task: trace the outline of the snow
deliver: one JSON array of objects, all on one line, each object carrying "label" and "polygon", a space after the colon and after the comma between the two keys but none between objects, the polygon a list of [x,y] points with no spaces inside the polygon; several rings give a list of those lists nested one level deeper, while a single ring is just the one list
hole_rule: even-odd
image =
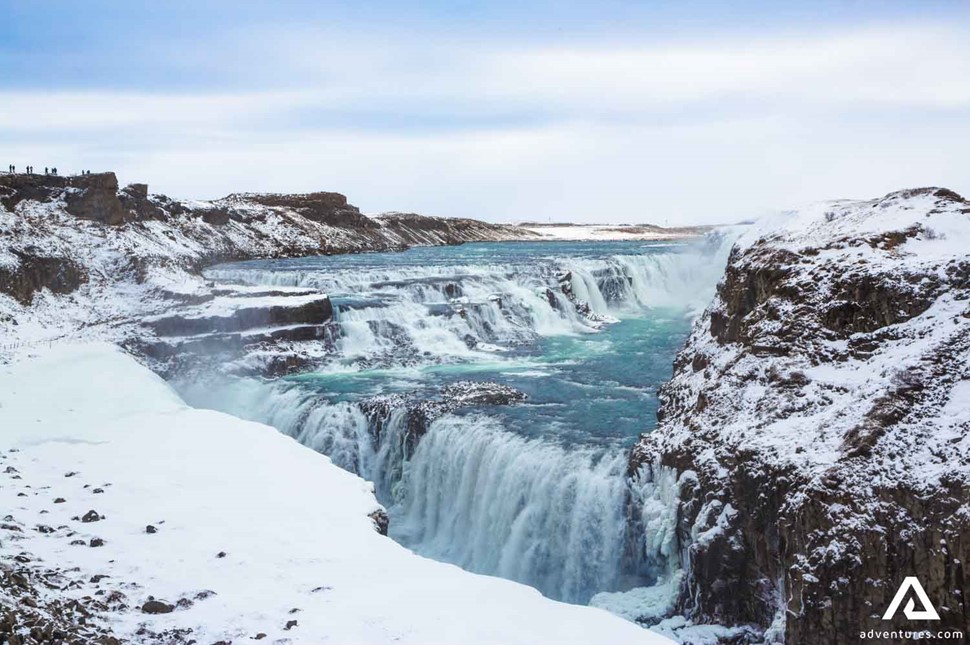
[{"label": "snow", "polygon": [[[673,376],[662,392],[666,413],[658,428],[640,441],[634,452],[640,463],[650,463],[657,455],[672,454],[697,471],[703,492],[686,507],[692,538],[679,547],[704,562],[728,541],[752,550],[758,542],[746,533],[750,514],[778,494],[778,522],[796,533],[804,518],[814,527],[788,556],[796,565],[770,584],[769,593],[752,598],[777,616],[765,638],[781,636],[811,611],[821,611],[836,588],[864,596],[857,582],[831,572],[869,565],[883,555],[872,548],[884,534],[888,543],[908,521],[915,545],[925,532],[941,529],[905,503],[910,496],[944,505],[964,488],[970,476],[970,245],[970,203],[948,191],[932,188],[900,191],[875,200],[827,202],[760,220],[739,237],[717,296],[692,331]],[[716,574],[698,572],[695,594],[716,593]],[[745,478],[760,480],[766,492],[738,490]],[[795,592],[803,614],[784,614]],[[695,613],[693,619],[719,619],[722,615]],[[655,630],[674,629],[674,622],[662,621]],[[954,515],[954,534],[966,519]],[[678,638],[689,638],[680,624]]]},{"label": "snow", "polygon": [[899,191],[881,198],[866,201],[838,200],[812,203],[796,210],[776,214],[758,220],[739,241],[739,248],[747,248],[760,239],[771,239],[778,245],[793,249],[825,246],[840,240],[863,239],[890,231],[903,231],[915,226],[923,227],[924,234],[906,243],[907,251],[923,260],[933,260],[966,254],[966,238],[970,230],[970,216],[965,211],[965,207],[955,202],[942,204],[935,188]]},{"label": "snow", "polygon": [[684,576],[683,571],[679,571],[665,579],[659,580],[655,586],[637,588],[624,592],[604,592],[594,595],[589,604],[594,607],[599,607],[632,621],[638,621],[648,624],[658,622],[675,611]]},{"label": "snow", "polygon": [[[177,304],[170,296],[174,294],[197,297],[211,295],[211,287],[194,269],[221,259],[266,258],[395,249],[422,244],[439,245],[461,240],[471,241],[533,238],[529,232],[513,227],[473,221],[414,216],[371,230],[352,226],[338,227],[307,219],[293,209],[250,203],[240,194],[211,202],[170,202],[162,196],[150,197],[165,213],[163,220],[139,220],[115,227],[77,218],[66,212],[65,196],[74,188],[67,188],[44,203],[29,199],[18,202],[13,211],[0,207],[0,272],[15,272],[21,263],[14,251],[33,257],[67,259],[81,269],[88,279],[71,294],[56,296],[45,290],[36,293],[29,307],[0,292],[0,361],[16,347],[33,346],[60,338],[98,338],[116,340],[125,338],[124,330],[112,330],[123,319],[134,321],[146,315],[160,314]],[[226,207],[235,217],[221,226],[207,223],[194,211]]]},{"label": "snow", "polygon": [[[239,310],[250,308],[267,309],[277,306],[295,308],[327,299],[327,295],[319,293],[308,293],[304,290],[300,292],[292,293],[285,295],[256,295],[248,296],[245,291],[239,291],[237,296],[217,296],[201,305],[194,307],[186,307],[179,310],[179,315],[188,319],[213,317],[214,318],[230,317]],[[148,322],[167,317],[163,315],[157,316],[147,316],[143,321]]]},{"label": "snow", "polygon": [[[713,402],[703,415],[722,422],[716,432],[718,442],[753,452],[763,459],[795,464],[801,469],[821,473],[844,459],[846,430],[864,423],[872,402],[893,389],[908,370],[921,369],[934,355],[959,354],[968,304],[965,292],[944,289],[923,312],[873,333],[873,351],[853,353],[851,343],[822,330],[815,333],[817,348],[800,347],[790,356],[772,357],[752,354],[742,343],[723,344],[710,335],[708,318],[701,321],[688,343],[689,352],[705,356],[712,369],[675,375],[672,382],[688,389],[693,396],[731,390],[735,394]],[[948,282],[948,271],[966,260],[970,231],[970,213],[966,203],[946,198],[935,189],[901,191],[876,200],[824,202],[758,221],[739,238],[732,263],[744,271],[764,261],[758,252],[783,250],[800,252],[799,260],[783,268],[790,273],[785,282],[799,290],[817,314],[844,297],[837,283],[849,272],[858,272],[873,282],[926,291],[930,276]],[[906,464],[911,478],[929,485],[957,466],[966,472],[967,442],[948,441],[965,432],[970,420],[970,409],[954,408],[952,413],[943,411],[935,422],[924,420],[924,428],[934,424],[947,432],[927,433],[920,443],[903,436],[906,446],[891,446],[892,433],[879,444],[887,456],[899,451],[903,456],[886,460]],[[758,344],[782,338],[804,314],[794,310],[783,297],[770,299],[780,314],[757,321]],[[655,433],[653,439],[673,447],[694,432]],[[789,388],[778,387],[779,380],[804,377],[794,400]],[[891,483],[896,474],[873,473],[872,484]],[[723,311],[724,303],[717,297],[709,311]],[[906,232],[895,245],[885,240]],[[939,454],[951,454],[954,458],[941,460]],[[852,341],[862,341],[863,334],[856,334]]]},{"label": "snow", "polygon": [[[64,344],[21,352],[0,369],[0,444],[18,452],[5,452],[3,464],[16,468],[22,480],[1,472],[0,505],[25,528],[19,541],[4,535],[2,557],[23,551],[65,570],[78,566],[77,580],[104,573],[111,577],[54,593],[76,598],[92,593],[92,586],[125,593],[132,608],[100,616],[124,641],[148,640],[136,634],[142,625],[155,632],[187,627],[198,642],[248,638],[264,632],[270,642],[401,643],[658,643],[670,641],[599,609],[553,602],[530,588],[506,580],[476,575],[418,556],[376,532],[368,514],[378,508],[370,484],[267,426],[186,406],[167,384],[111,344]],[[172,603],[208,589],[216,594],[168,614],[148,615],[138,610],[149,594]],[[101,537],[106,544],[99,548],[69,544],[71,539]],[[94,509],[105,518],[88,524],[73,519]],[[47,535],[30,529],[39,523],[61,528]],[[159,528],[156,534],[145,533],[148,523]]]},{"label": "snow", "polygon": [[695,237],[703,233],[703,229],[663,229],[659,227],[646,226],[608,225],[590,225],[575,224],[571,225],[561,225],[539,226],[522,225],[521,228],[540,235],[544,239],[549,239],[559,241],[600,241],[623,240],[668,240]]},{"label": "snow", "polygon": [[660,622],[654,629],[658,632],[669,636],[686,645],[718,645],[724,642],[747,642],[743,637],[747,637],[754,642],[762,642],[760,639],[756,640],[759,630],[753,627],[741,626],[725,626],[714,624],[696,624],[692,621],[682,616],[674,616]]}]

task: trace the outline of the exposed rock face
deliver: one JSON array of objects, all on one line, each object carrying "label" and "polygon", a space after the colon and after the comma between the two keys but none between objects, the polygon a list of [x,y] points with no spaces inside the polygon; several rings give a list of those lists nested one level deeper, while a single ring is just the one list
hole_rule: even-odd
[{"label": "exposed rock face", "polygon": [[264,306],[247,305],[247,300],[241,298],[239,307],[227,311],[208,314],[203,308],[193,316],[180,315],[168,316],[146,321],[146,325],[151,328],[158,336],[186,336],[217,332],[238,332],[264,326],[287,325],[319,325],[330,321],[333,316],[333,308],[329,296],[314,296],[309,302],[304,298],[294,298],[297,302],[291,305],[286,302],[285,298],[280,298],[279,304],[271,304]]},{"label": "exposed rock face", "polygon": [[[789,642],[857,642],[859,633],[873,629],[965,629],[970,622],[965,564],[970,556],[970,243],[970,204],[949,190],[926,189],[896,193],[868,202],[836,202],[789,215],[748,234],[735,248],[717,295],[676,360],[674,377],[661,391],[660,425],[634,448],[630,472],[646,478],[656,462],[696,476],[683,477],[678,520],[681,565],[688,573],[679,606],[697,621],[760,625],[771,639]],[[881,620],[905,575],[919,578],[941,618],[931,624],[907,620],[901,611],[893,620]]]},{"label": "exposed rock face", "polygon": [[[322,341],[325,346],[332,346],[337,334],[333,321],[334,309],[328,296],[310,292],[236,292],[221,290],[218,296],[178,309],[178,313],[149,317],[142,323],[155,337],[135,339],[128,345],[129,349],[152,360],[155,371],[167,376],[192,369],[219,365],[223,371],[270,376],[278,376],[301,369],[308,369],[312,363],[305,353],[298,350],[299,345],[308,341]],[[274,352],[262,352],[263,347],[274,347]],[[258,356],[246,360],[246,354]]]},{"label": "exposed rock face", "polygon": [[[294,195],[238,194],[214,201],[176,201],[162,195],[150,195],[146,184],[132,184],[120,190],[113,172],[69,177],[16,174],[0,174],[0,321],[25,318],[24,308],[36,307],[35,296],[39,291],[59,295],[78,292],[75,311],[45,300],[42,326],[81,327],[120,323],[117,302],[103,293],[114,288],[129,305],[133,325],[138,311],[143,316],[167,307],[157,299],[173,299],[177,304],[213,298],[213,288],[202,281],[200,270],[218,262],[372,251],[400,250],[415,245],[459,244],[467,241],[533,238],[534,234],[523,229],[468,220],[454,220],[413,215],[364,216],[339,193],[314,193]],[[152,301],[146,308],[129,301],[132,295]],[[249,327],[252,321],[242,312],[236,326]],[[223,337],[216,342],[239,343]]]},{"label": "exposed rock face", "polygon": [[377,509],[369,515],[374,524],[375,530],[382,535],[387,536],[390,523],[389,514],[383,509]]},{"label": "exposed rock face", "polygon": [[338,227],[354,227],[364,229],[376,229],[380,227],[375,221],[360,213],[358,208],[349,204],[345,195],[333,192],[317,192],[305,194],[254,194],[232,195],[226,199],[230,201],[243,200],[270,207],[290,209],[312,221]]},{"label": "exposed rock face", "polygon": [[66,192],[66,211],[76,217],[111,225],[117,225],[122,224],[132,219],[132,213],[124,208],[118,196],[118,182],[114,173],[103,173],[70,178],[69,186],[75,190]]},{"label": "exposed rock face", "polygon": [[479,241],[494,241],[514,239],[534,239],[536,235],[521,228],[513,226],[491,224],[472,219],[431,217],[410,213],[384,213],[374,218],[380,225],[385,234],[393,236],[402,247],[435,245],[440,244],[456,244]]},{"label": "exposed rock face", "polygon": [[491,382],[460,381],[441,387],[438,392],[431,394],[424,393],[379,395],[361,402],[360,407],[368,418],[378,444],[393,411],[404,409],[406,429],[403,448],[405,456],[412,454],[422,436],[426,434],[432,422],[444,414],[463,408],[494,405],[509,405],[526,400],[526,394],[507,385]]},{"label": "exposed rock face", "polygon": [[127,220],[133,219],[141,221],[148,220],[164,220],[167,213],[150,199],[147,184],[137,183],[128,185],[117,193],[120,203],[130,216]]},{"label": "exposed rock face", "polygon": [[[65,210],[75,217],[111,225],[119,225],[134,219],[134,213],[123,205],[119,195],[117,178],[113,172],[63,177],[59,176],[31,174],[18,174],[0,176],[0,203],[9,210],[13,210],[18,203],[27,200],[44,203],[63,202]],[[145,197],[147,200],[147,186],[145,186]]]},{"label": "exposed rock face", "polygon": [[23,305],[30,305],[35,292],[45,288],[56,294],[64,294],[72,292],[88,279],[86,271],[74,261],[66,257],[35,255],[28,250],[11,250],[11,254],[18,259],[18,263],[15,267],[7,268],[0,264],[0,293],[7,293]]}]

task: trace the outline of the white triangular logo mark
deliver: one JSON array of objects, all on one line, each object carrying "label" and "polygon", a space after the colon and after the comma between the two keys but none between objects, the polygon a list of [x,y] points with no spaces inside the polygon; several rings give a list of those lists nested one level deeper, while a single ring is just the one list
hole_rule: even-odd
[{"label": "white triangular logo mark", "polygon": [[921,610],[915,610],[915,600],[911,597],[902,611],[908,620],[940,620],[939,615],[931,603],[929,598],[918,579],[912,575],[904,579],[890,605],[883,616],[883,620],[889,620],[893,618],[903,600],[907,597],[907,593],[911,590],[919,600],[922,606]]}]

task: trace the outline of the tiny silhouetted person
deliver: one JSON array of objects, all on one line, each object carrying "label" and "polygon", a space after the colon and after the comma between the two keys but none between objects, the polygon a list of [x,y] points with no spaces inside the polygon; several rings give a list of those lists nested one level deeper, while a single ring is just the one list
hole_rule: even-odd
[{"label": "tiny silhouetted person", "polygon": [[47,167],[45,167],[45,175],[49,175],[49,168]]},{"label": "tiny silhouetted person", "polygon": [[55,167],[53,168],[52,169],[52,173],[55,177],[57,174],[57,168]]}]

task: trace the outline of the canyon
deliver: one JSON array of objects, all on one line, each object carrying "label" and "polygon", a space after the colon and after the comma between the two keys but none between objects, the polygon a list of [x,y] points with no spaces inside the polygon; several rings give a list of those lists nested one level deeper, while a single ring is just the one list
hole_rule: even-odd
[{"label": "canyon", "polygon": [[[67,178],[0,176],[0,357],[11,370],[62,343],[106,341],[123,347],[199,407],[214,407],[273,426],[373,483],[377,500],[356,510],[404,544],[471,569],[524,581],[551,596],[598,606],[684,642],[856,642],[858,631],[911,625],[901,614],[892,621],[881,620],[904,576],[918,576],[941,619],[933,628],[965,628],[970,494],[970,410],[966,405],[970,358],[970,203],[947,189],[903,190],[875,200],[828,202],[771,218],[726,236],[712,236],[693,256],[663,248],[558,247],[551,260],[525,228],[405,214],[363,215],[340,194],[234,195],[210,202],[180,201],[150,194],[142,183],[120,189],[112,173]],[[673,365],[639,377],[660,387],[652,405],[658,421],[638,419],[642,438],[622,433],[569,449],[510,433],[523,409],[550,394],[529,390],[529,379],[487,370],[390,393],[362,390],[355,399],[327,400],[307,382],[351,362],[359,374],[399,368],[439,370],[488,352],[508,351],[559,336],[634,342],[614,334],[634,323],[615,316],[674,307],[684,328],[635,327],[668,343]],[[545,510],[526,528],[516,511],[483,529],[472,512],[463,526],[446,526],[411,500],[416,492],[458,516],[484,503],[487,492],[459,504],[455,480],[447,480],[444,496],[428,487],[442,476],[432,465],[454,457],[453,435],[476,441],[499,497],[527,484]],[[581,535],[572,561],[553,549],[554,576],[541,559],[526,567],[520,558]],[[314,261],[314,256],[405,250],[421,254],[412,263],[368,255]],[[518,560],[501,563],[472,543],[487,534]],[[477,243],[452,258],[425,247]],[[503,523],[527,540],[494,536]],[[564,529],[553,509],[585,526]],[[553,464],[544,481],[537,478],[543,464]],[[610,397],[632,385],[621,380]]]}]

